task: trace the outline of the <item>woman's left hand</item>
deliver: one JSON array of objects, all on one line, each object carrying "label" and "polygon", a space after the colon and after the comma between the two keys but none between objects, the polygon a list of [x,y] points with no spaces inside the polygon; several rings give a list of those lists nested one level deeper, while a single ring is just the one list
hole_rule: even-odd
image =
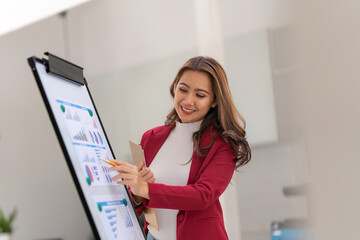
[{"label": "woman's left hand", "polygon": [[117,181],[118,184],[124,185],[128,185],[130,188],[132,193],[138,196],[140,196],[144,198],[149,199],[149,188],[147,182],[143,180],[143,177],[140,172],[141,168],[140,169],[134,165],[133,165],[129,163],[116,160],[111,161],[118,165],[112,167],[108,169],[111,171],[118,171],[116,172],[120,173],[112,178],[113,181]]}]

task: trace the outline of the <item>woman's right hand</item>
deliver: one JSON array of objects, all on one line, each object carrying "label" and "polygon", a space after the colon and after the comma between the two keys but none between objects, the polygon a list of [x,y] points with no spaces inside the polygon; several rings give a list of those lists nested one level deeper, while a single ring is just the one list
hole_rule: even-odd
[{"label": "woman's right hand", "polygon": [[[146,182],[152,183],[156,181],[155,180],[154,173],[148,167],[144,167],[145,165],[144,161],[143,163],[142,161],[141,164],[138,168],[140,176],[141,176],[143,181]],[[133,195],[134,198],[136,203],[137,203],[141,202],[143,198],[139,196],[135,195]]]},{"label": "woman's right hand", "polygon": [[[142,162],[140,166],[138,168],[140,175],[141,176],[143,181],[153,183],[155,182],[155,178],[153,172],[149,169],[151,168],[144,167],[144,162]],[[138,202],[142,201],[142,197],[134,195],[134,198],[136,202]]]}]

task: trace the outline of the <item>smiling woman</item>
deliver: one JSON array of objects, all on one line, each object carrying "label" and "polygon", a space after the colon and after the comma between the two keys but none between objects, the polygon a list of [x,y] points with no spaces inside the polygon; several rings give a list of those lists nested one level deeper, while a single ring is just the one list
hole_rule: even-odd
[{"label": "smiling woman", "polygon": [[251,159],[251,152],[245,136],[245,122],[236,109],[232,100],[225,72],[219,63],[215,59],[200,56],[188,60],[178,72],[170,88],[170,92],[174,100],[174,109],[168,114],[165,125],[147,131],[142,137],[141,145],[144,150],[147,169],[138,169],[130,164],[115,160],[114,161],[118,166],[110,168],[119,172],[112,180],[121,180],[119,184],[128,185],[136,202],[138,215],[148,208],[155,208],[159,228],[150,225],[146,222],[144,228],[148,235],[148,239],[166,239],[170,240],[193,239],[228,239],[224,224],[223,216],[219,198],[229,184],[236,167],[246,164]]}]

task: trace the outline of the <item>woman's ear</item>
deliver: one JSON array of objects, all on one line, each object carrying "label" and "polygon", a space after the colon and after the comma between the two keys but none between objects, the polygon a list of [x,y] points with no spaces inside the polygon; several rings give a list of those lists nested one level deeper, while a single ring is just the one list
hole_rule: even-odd
[{"label": "woman's ear", "polygon": [[211,106],[213,108],[215,108],[217,106],[217,102],[215,100]]}]

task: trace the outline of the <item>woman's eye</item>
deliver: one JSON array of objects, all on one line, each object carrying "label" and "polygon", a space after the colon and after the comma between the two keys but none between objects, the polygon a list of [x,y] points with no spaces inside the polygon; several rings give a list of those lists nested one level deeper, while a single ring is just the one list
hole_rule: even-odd
[{"label": "woman's eye", "polygon": [[187,92],[187,90],[182,88],[180,88],[178,89],[182,92]]},{"label": "woman's eye", "polygon": [[196,94],[196,96],[200,98],[204,98],[205,96],[204,95]]}]

